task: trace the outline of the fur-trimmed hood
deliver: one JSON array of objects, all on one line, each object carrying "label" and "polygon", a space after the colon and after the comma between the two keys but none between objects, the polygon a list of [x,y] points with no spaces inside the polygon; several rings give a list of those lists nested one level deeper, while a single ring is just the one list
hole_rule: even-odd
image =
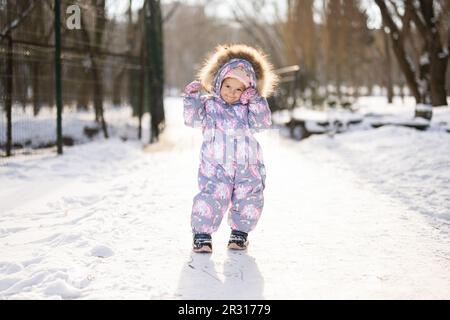
[{"label": "fur-trimmed hood", "polygon": [[278,82],[278,77],[273,71],[273,67],[264,53],[252,47],[242,44],[233,44],[229,45],[220,45],[216,47],[214,52],[206,59],[198,74],[198,77],[204,89],[210,93],[214,94],[219,94],[222,81],[224,76],[229,69],[238,66],[243,66],[252,80],[250,86],[256,88],[260,95],[264,97],[268,97],[273,93]]}]

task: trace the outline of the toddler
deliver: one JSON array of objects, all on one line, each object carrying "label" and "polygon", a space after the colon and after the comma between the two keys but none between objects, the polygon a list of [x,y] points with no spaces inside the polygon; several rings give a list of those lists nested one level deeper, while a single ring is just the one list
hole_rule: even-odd
[{"label": "toddler", "polygon": [[[264,201],[263,193],[266,175],[261,147],[252,134],[271,127],[271,114],[266,97],[272,93],[277,82],[277,78],[270,63],[261,51],[246,45],[219,45],[205,62],[199,73],[199,79],[187,85],[183,95],[185,124],[192,127],[201,127],[203,134],[203,142],[200,155],[200,164],[198,172],[198,183],[200,191],[194,198],[191,216],[191,226],[193,234],[193,251],[211,253],[212,249],[211,234],[217,230],[223,217],[231,206],[228,218],[231,229],[231,235],[228,244],[228,249],[245,250],[248,245],[248,233],[254,229],[262,212]],[[199,94],[203,88],[210,94],[204,95]]]}]

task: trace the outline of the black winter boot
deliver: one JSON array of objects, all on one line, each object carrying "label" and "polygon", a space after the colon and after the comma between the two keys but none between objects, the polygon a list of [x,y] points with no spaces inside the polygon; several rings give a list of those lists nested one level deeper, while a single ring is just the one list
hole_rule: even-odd
[{"label": "black winter boot", "polygon": [[193,243],[193,251],[197,253],[212,253],[212,239],[210,234],[204,233],[196,233],[198,234],[194,234]]},{"label": "black winter boot", "polygon": [[228,244],[228,249],[237,250],[244,250],[248,248],[249,242],[247,239],[248,234],[244,232],[236,230],[232,230]]}]

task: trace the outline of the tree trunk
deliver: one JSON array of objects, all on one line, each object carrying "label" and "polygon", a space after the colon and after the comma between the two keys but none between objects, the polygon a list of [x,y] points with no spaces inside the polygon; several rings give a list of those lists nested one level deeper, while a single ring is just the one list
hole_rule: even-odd
[{"label": "tree trunk", "polygon": [[88,110],[89,98],[90,94],[89,91],[90,89],[89,82],[82,82],[79,87],[78,89],[77,98],[77,109],[86,111]]},{"label": "tree trunk", "polygon": [[104,117],[103,100],[103,90],[102,75],[101,71],[97,65],[93,58],[92,61],[92,75],[94,83],[94,95],[93,99],[96,118],[97,121],[100,122],[105,139],[109,137],[106,122]]},{"label": "tree trunk", "polygon": [[429,86],[432,106],[438,106],[447,105],[445,85],[445,79],[448,61],[448,52],[444,52],[440,37],[439,29],[436,23],[436,19],[433,8],[433,0],[421,0],[420,3],[421,11],[425,21],[426,31],[426,43],[430,66],[429,67]]},{"label": "tree trunk", "polygon": [[[94,83],[93,88],[93,101],[95,113],[95,120],[101,124],[102,129],[105,138],[108,138],[108,134],[107,125],[104,117],[103,98],[103,89],[102,74],[94,58],[99,55],[98,54],[99,47],[101,46],[105,24],[105,19],[101,16],[105,11],[105,0],[92,0],[92,5],[96,7],[95,22],[95,33],[93,37],[96,48],[91,45],[92,42],[88,30],[81,28],[80,34],[86,53],[89,54],[89,58],[91,61],[91,75]],[[85,22],[81,14],[81,24],[85,26]]]},{"label": "tree trunk", "polygon": [[431,58],[430,82],[431,92],[431,102],[433,106],[443,106],[447,105],[447,101],[445,84],[446,78],[446,71],[448,63],[448,58],[439,58],[437,53],[435,56]]},{"label": "tree trunk", "polygon": [[138,110],[138,138],[142,140],[142,117],[144,113],[145,90],[145,77],[146,73],[145,54],[145,47],[142,43],[140,53],[140,60],[141,68],[139,74],[140,80],[139,89]]},{"label": "tree trunk", "polygon": [[5,94],[5,105],[7,121],[7,127],[6,134],[7,132],[6,143],[6,155],[11,157],[12,141],[12,106],[13,84],[13,45],[11,36],[7,34],[7,45],[6,64],[5,68],[6,73]]},{"label": "tree trunk", "polygon": [[145,16],[147,55],[147,63],[149,67],[149,102],[149,109],[151,117],[150,130],[150,143],[158,141],[159,134],[164,127],[165,116],[164,116],[163,93],[164,84],[163,51],[162,17],[161,13],[160,0],[147,0],[145,4]]},{"label": "tree trunk", "polygon": [[393,90],[392,71],[392,67],[390,50],[389,41],[387,34],[383,31],[385,49],[386,63],[386,70],[385,77],[387,93],[388,103],[392,104],[393,100],[394,93]]},{"label": "tree trunk", "polygon": [[[447,94],[450,94],[450,69],[447,65],[447,73],[446,78],[447,76],[446,81],[446,88]],[[449,42],[450,44],[450,39]],[[449,49],[450,51],[450,48]]]},{"label": "tree trunk", "polygon": [[445,87],[445,76],[448,60],[448,54],[441,44],[440,33],[438,24],[439,22],[434,13],[434,0],[419,0],[419,7],[415,6],[413,2],[408,0],[405,4],[406,15],[411,18],[420,34],[424,44],[419,63],[419,73],[420,79],[419,84],[419,88],[422,98],[422,102],[435,106],[440,105],[447,105]]},{"label": "tree trunk", "polygon": [[119,72],[114,78],[113,86],[113,90],[112,95],[113,93],[112,101],[114,106],[120,106],[121,104],[122,89],[123,79],[125,75],[125,68],[122,68]]},{"label": "tree trunk", "polygon": [[424,101],[423,96],[419,90],[419,85],[416,79],[416,76],[411,63],[406,53],[404,46],[404,42],[402,34],[399,31],[397,27],[389,13],[387,6],[383,0],[375,0],[375,1],[379,8],[382,15],[384,25],[389,28],[393,47],[394,54],[395,54],[400,68],[404,74],[407,84],[417,103],[423,103]]},{"label": "tree trunk", "polygon": [[34,116],[37,116],[40,110],[41,105],[40,98],[40,80],[39,82],[40,76],[40,62],[37,61],[32,63],[32,70],[33,68],[32,74],[33,78],[32,80],[32,84],[33,90],[32,88],[33,94],[33,112]]},{"label": "tree trunk", "polygon": [[[92,68],[94,84],[94,106],[96,110],[96,114],[99,118],[105,138],[108,138],[108,132],[106,123],[104,115],[103,96],[103,79],[101,70],[98,66],[94,58],[92,58]],[[103,16],[105,13],[105,0],[92,0],[92,4],[96,6],[95,27],[96,32],[94,34],[95,43],[96,47],[92,49],[95,56],[98,56],[98,52],[102,43],[103,36],[105,27],[105,19]]]}]

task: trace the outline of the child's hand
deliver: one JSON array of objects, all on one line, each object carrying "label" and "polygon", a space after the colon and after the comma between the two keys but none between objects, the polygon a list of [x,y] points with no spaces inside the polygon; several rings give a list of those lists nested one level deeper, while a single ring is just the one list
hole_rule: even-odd
[{"label": "child's hand", "polygon": [[250,100],[251,100],[257,96],[257,91],[255,88],[249,87],[243,92],[240,98],[240,102],[243,104],[248,104]]},{"label": "child's hand", "polygon": [[188,94],[195,93],[201,90],[202,86],[200,82],[201,81],[195,80],[190,83],[185,87],[184,92]]}]

